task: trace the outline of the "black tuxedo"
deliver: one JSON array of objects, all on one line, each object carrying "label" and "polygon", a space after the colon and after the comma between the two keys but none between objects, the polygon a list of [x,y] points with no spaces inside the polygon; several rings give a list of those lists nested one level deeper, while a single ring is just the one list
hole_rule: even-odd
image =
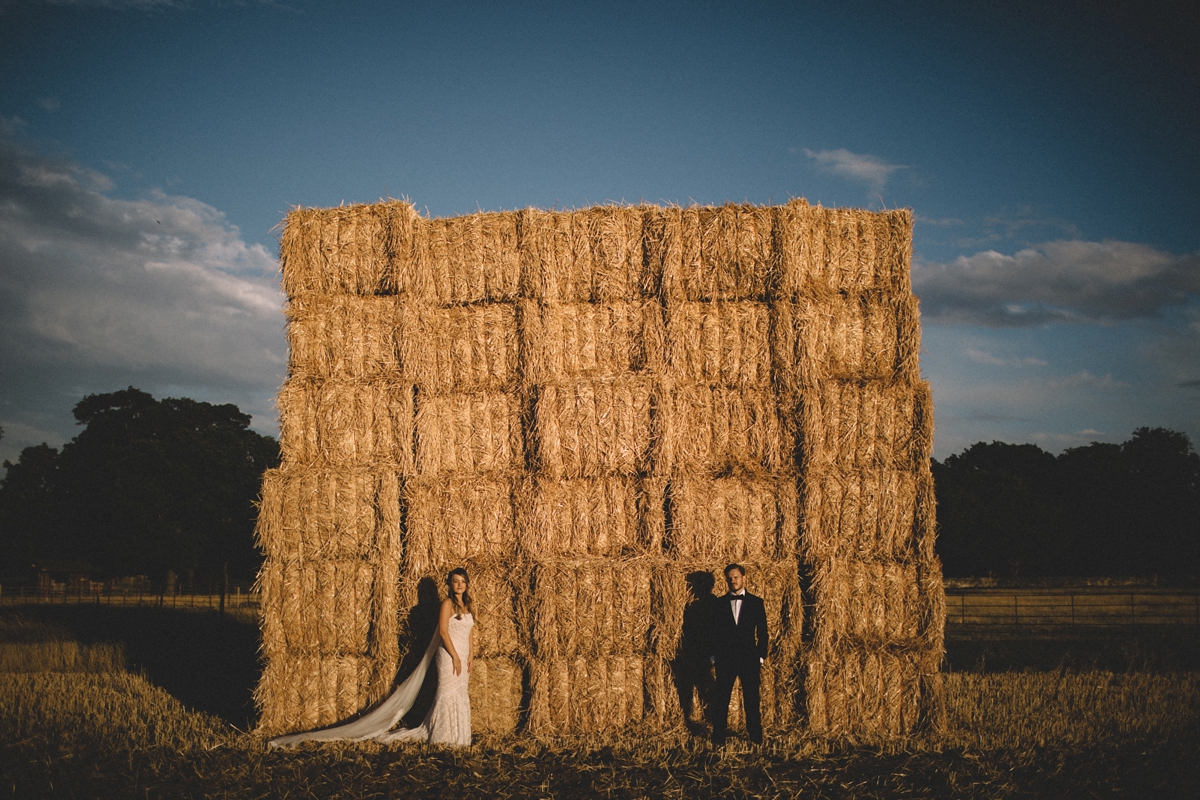
[{"label": "black tuxedo", "polygon": [[716,680],[712,705],[713,738],[716,743],[722,743],[726,737],[729,704],[735,679],[740,679],[748,733],[753,741],[759,742],[762,738],[760,703],[760,666],[768,651],[768,631],[764,604],[761,598],[746,592],[740,602],[741,607],[735,623],[732,592],[714,600],[710,629],[710,650],[716,670]]}]

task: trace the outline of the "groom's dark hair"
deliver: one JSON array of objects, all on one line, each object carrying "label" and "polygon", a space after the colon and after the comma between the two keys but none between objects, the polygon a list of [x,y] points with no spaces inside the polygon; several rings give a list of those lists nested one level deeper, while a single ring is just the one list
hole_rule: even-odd
[{"label": "groom's dark hair", "polygon": [[735,569],[739,571],[743,576],[746,574],[745,568],[741,565],[737,563],[731,563],[725,567],[724,572],[725,577],[728,578],[731,571]]}]

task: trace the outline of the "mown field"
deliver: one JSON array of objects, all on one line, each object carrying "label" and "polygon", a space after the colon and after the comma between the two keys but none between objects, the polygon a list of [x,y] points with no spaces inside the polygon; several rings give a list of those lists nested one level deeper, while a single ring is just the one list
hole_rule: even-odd
[{"label": "mown field", "polygon": [[947,677],[949,720],[947,733],[882,746],[793,736],[772,738],[762,750],[737,741],[721,752],[682,731],[666,736],[631,736],[620,743],[485,739],[466,752],[420,746],[328,745],[268,753],[260,738],[245,732],[253,720],[249,694],[255,678],[257,637],[253,624],[211,614],[138,609],[60,608],[6,609],[0,616],[0,797],[94,797],[365,798],[378,797],[756,797],[1199,797],[1200,793],[1200,674],[1193,640],[1135,639],[951,642]]}]

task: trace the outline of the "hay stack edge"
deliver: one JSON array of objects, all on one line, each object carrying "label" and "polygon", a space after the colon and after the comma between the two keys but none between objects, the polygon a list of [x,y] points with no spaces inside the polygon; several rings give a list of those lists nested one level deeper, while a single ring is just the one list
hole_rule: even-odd
[{"label": "hay stack edge", "polygon": [[292,211],[285,220],[280,255],[291,360],[279,398],[283,463],[264,477],[257,537],[266,559],[260,576],[264,670],[256,692],[262,733],[323,727],[385,698],[414,642],[412,612],[452,566],[468,565],[479,615],[478,650],[470,686],[475,732],[563,735],[667,730],[701,717],[701,700],[684,680],[693,651],[684,617],[705,572],[723,592],[722,567],[732,560],[748,565],[748,588],[766,598],[773,647],[763,674],[763,720],[770,729],[885,738],[943,725],[941,677],[944,607],[931,475],[932,399],[919,373],[920,325],[910,281],[911,212],[826,209],[797,200],[781,206],[726,205],[718,207],[601,206],[573,211],[524,210],[429,220],[404,202]]}]

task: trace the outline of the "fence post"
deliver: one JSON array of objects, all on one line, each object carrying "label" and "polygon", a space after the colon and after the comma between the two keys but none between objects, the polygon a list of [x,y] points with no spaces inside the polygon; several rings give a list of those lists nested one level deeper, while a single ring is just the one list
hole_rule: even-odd
[{"label": "fence post", "polygon": [[1131,627],[1136,627],[1135,597],[1134,593],[1130,593],[1129,600],[1130,598],[1131,623]]},{"label": "fence post", "polygon": [[1073,592],[1070,596],[1071,606],[1071,626],[1073,630],[1076,624],[1075,611],[1075,596]]},{"label": "fence post", "polygon": [[1018,626],[1019,622],[1018,595],[1014,592],[1013,596],[1014,614],[1013,624]]}]

